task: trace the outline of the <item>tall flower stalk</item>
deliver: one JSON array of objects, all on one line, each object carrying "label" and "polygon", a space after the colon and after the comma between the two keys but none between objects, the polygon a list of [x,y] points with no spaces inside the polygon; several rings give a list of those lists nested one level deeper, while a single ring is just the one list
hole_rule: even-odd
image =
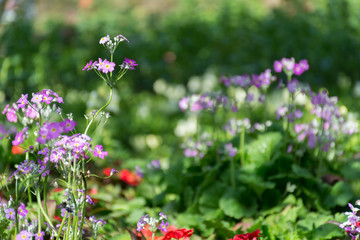
[{"label": "tall flower stalk", "polygon": [[[118,35],[111,40],[109,36],[102,37],[99,43],[105,47],[110,53],[110,61],[99,58],[96,62],[90,61],[82,70],[93,70],[104,81],[110,89],[108,101],[95,113],[89,121],[83,134],[75,132],[76,123],[69,113],[65,119],[58,104],[63,104],[63,99],[55,92],[49,89],[45,89],[41,92],[33,93],[30,100],[28,94],[23,94],[17,102],[6,106],[2,113],[6,116],[8,121],[14,123],[21,123],[22,129],[14,137],[12,144],[18,146],[22,145],[26,146],[31,145],[26,151],[26,158],[23,163],[19,164],[15,172],[9,177],[7,187],[13,182],[15,186],[15,197],[13,201],[10,192],[8,196],[10,200],[4,211],[9,211],[8,219],[14,223],[12,228],[13,239],[29,239],[33,236],[39,240],[44,240],[44,233],[41,226],[48,225],[47,230],[53,239],[77,240],[81,239],[85,220],[85,208],[87,204],[95,204],[87,194],[86,178],[91,176],[85,172],[85,164],[94,158],[104,159],[109,153],[103,150],[103,146],[94,144],[88,132],[92,131],[91,137],[95,134],[98,125],[94,128],[92,126],[99,116],[108,118],[109,114],[103,112],[111,102],[115,83],[120,80],[128,70],[133,70],[137,65],[135,61],[127,58],[120,66],[117,75],[113,74],[116,65],[113,61],[113,55],[120,42],[124,41],[129,42],[124,36]],[[54,226],[49,216],[46,201],[47,184],[52,170],[58,171],[60,177],[53,181],[66,189],[63,198],[63,202],[59,205],[62,218],[61,224]],[[20,201],[27,197],[31,201],[32,195],[35,195],[37,203],[37,223],[28,223],[27,230],[20,231],[19,223],[23,224],[20,229],[23,229],[27,211],[25,204]],[[99,228],[106,223],[102,219],[98,220],[94,217],[90,217],[95,238],[97,238]],[[37,224],[37,233],[29,226]],[[63,121],[53,122],[53,118],[59,118]]]}]

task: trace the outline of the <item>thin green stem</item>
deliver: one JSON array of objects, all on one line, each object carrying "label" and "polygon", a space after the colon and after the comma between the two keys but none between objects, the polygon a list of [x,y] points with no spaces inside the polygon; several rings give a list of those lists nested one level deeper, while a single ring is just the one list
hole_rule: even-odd
[{"label": "thin green stem", "polygon": [[[41,201],[40,191],[37,188],[36,192],[38,207],[41,211],[48,224],[49,224],[52,229],[52,232],[53,230],[56,237],[57,235],[57,234],[52,223],[50,219],[46,213],[42,206]],[[39,224],[41,224],[40,222]]]},{"label": "thin green stem", "polygon": [[245,126],[243,122],[241,133],[240,146],[241,162],[242,166],[245,162]]},{"label": "thin green stem", "polygon": [[57,236],[56,240],[60,240],[61,231],[62,231],[65,221],[68,215],[68,211],[66,211],[65,214],[64,218],[63,218],[58,232],[58,236]]},{"label": "thin green stem", "polygon": [[110,90],[109,98],[108,102],[97,111],[95,115],[91,120],[87,126],[85,130],[84,134],[87,134],[88,131],[93,122],[96,118],[99,113],[109,105],[112,99],[113,90],[111,87]]},{"label": "thin green stem", "polygon": [[231,158],[231,184],[233,189],[235,189],[235,173],[234,164],[234,160],[232,156]]},{"label": "thin green stem", "polygon": [[48,215],[47,201],[47,197],[46,193],[47,194],[46,192],[48,179],[48,176],[45,177],[44,186],[43,194],[44,206],[45,210]]},{"label": "thin green stem", "polygon": [[71,215],[70,213],[68,220],[68,225],[67,227],[66,238],[64,239],[69,240],[70,233],[71,223]]}]

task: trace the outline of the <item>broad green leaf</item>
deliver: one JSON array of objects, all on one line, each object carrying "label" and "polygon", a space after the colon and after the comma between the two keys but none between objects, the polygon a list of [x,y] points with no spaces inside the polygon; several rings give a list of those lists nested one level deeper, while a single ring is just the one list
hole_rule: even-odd
[{"label": "broad green leaf", "polygon": [[221,198],[219,202],[220,206],[220,207],[223,211],[225,215],[239,219],[239,218],[244,217],[252,216],[256,211],[258,206],[256,198],[251,191],[247,190],[244,188],[238,188],[236,189],[228,188],[224,195]]}]

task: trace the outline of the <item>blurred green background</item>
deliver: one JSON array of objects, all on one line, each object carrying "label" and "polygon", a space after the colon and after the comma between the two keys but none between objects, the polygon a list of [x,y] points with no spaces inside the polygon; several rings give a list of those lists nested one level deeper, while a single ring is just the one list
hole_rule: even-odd
[{"label": "blurred green background", "polygon": [[51,88],[64,97],[64,113],[72,112],[82,128],[84,124],[83,115],[100,106],[108,98],[105,84],[93,72],[83,72],[82,69],[89,60],[108,57],[106,50],[97,41],[108,33],[111,37],[121,33],[130,40],[130,44],[122,44],[118,49],[114,59],[119,65],[125,57],[135,59],[139,65],[137,69],[128,73],[118,85],[113,103],[108,109],[112,117],[97,140],[107,146],[113,160],[133,158],[164,158],[177,151],[175,147],[179,140],[173,133],[178,121],[184,115],[178,110],[177,102],[183,95],[204,90],[212,90],[221,74],[232,75],[250,73],[259,73],[272,66],[273,61],[285,57],[309,60],[310,70],[301,78],[315,89],[322,87],[329,89],[331,95],[342,95],[341,102],[353,111],[358,109],[358,101],[353,100],[360,98],[360,56],[359,52],[360,42],[360,3],[356,0],[251,0],[142,0],[114,0],[100,1],[96,0],[30,1],[2,0],[0,10],[2,15],[0,37],[0,105],[16,100],[24,93],[36,92],[44,88]]}]

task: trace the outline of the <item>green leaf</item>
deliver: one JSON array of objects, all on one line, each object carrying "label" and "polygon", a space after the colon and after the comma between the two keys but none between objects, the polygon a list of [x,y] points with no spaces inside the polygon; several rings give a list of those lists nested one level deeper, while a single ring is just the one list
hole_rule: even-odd
[{"label": "green leaf", "polygon": [[212,214],[212,213],[216,215],[219,208],[219,201],[224,192],[226,188],[226,184],[219,182],[214,182],[216,183],[212,186],[204,190],[201,195],[199,201],[199,209],[202,214],[208,214],[206,215]]},{"label": "green leaf", "polygon": [[228,188],[224,195],[221,198],[219,202],[220,206],[220,207],[223,211],[225,215],[239,219],[239,218],[244,217],[252,216],[256,211],[258,206],[257,203],[256,199],[252,192],[244,188],[238,188],[236,189]]},{"label": "green leaf", "polygon": [[281,142],[282,138],[281,134],[278,132],[269,132],[259,136],[257,139],[246,146],[248,158],[247,164],[258,166],[270,160],[272,155]]}]

